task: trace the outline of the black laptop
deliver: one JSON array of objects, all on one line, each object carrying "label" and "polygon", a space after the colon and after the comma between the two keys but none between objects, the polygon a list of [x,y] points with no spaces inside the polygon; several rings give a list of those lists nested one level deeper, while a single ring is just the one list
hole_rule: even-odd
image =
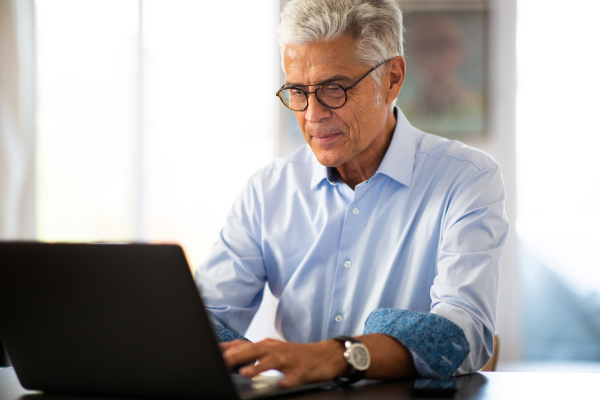
[{"label": "black laptop", "polygon": [[[128,397],[207,399],[230,399],[267,397],[290,392],[277,387],[276,378],[264,377],[252,380],[230,373],[223,360],[211,325],[182,249],[176,245],[122,244],[82,244],[11,242],[0,242],[0,340],[5,346],[23,388],[58,394]],[[316,384],[290,390],[295,391],[324,386]]]}]

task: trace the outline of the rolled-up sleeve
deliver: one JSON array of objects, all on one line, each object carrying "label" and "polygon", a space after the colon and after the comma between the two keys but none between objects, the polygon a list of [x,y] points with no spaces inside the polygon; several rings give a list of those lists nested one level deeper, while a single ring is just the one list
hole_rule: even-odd
[{"label": "rolled-up sleeve", "polygon": [[374,311],[370,314],[365,324],[364,334],[380,333],[393,337],[409,349],[415,362],[415,366],[420,376],[424,376],[440,378],[447,378],[453,375],[469,353],[470,349],[468,342],[461,328],[445,318],[435,314],[417,311],[382,308]]},{"label": "rolled-up sleeve", "polygon": [[483,367],[492,356],[495,329],[500,260],[502,250],[508,236],[508,222],[504,208],[505,193],[499,165],[492,165],[477,172],[460,184],[451,195],[443,225],[441,242],[437,259],[437,274],[430,292],[432,301],[431,313],[444,317],[462,329],[470,347],[470,352],[456,372],[460,374],[471,373]]},{"label": "rolled-up sleeve", "polygon": [[219,325],[213,324],[213,328],[216,338],[218,342],[227,342],[235,340],[239,340],[250,341],[245,337],[238,333],[231,330],[223,327]]},{"label": "rolled-up sleeve", "polygon": [[[266,279],[266,274],[260,242],[261,238],[261,200],[253,182],[253,176],[235,201],[231,209],[224,227],[204,263],[200,265],[195,274],[195,280],[214,325],[226,328],[240,334],[244,334],[262,301]],[[222,331],[215,327],[217,335]]]}]

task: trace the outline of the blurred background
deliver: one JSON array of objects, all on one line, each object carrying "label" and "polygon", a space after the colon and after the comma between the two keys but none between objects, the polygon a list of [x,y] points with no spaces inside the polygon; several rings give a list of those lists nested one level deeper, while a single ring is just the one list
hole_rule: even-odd
[{"label": "blurred background", "polygon": [[[284,80],[277,41],[277,25],[283,0],[208,2],[173,0],[0,0],[0,240],[33,239],[46,241],[175,242],[183,245],[193,270],[203,260],[222,226],[232,202],[252,173],[275,158],[288,155],[304,143],[294,117],[274,95]],[[501,343],[499,370],[542,371],[600,371],[600,262],[594,251],[600,240],[600,175],[599,159],[600,55],[596,50],[600,27],[595,20],[600,11],[600,1],[572,0],[566,4],[557,0],[405,0],[407,83],[397,102],[416,127],[475,146],[491,154],[501,164],[507,193],[506,208],[512,231],[503,254],[497,328]],[[254,340],[276,336],[272,324],[276,302],[268,293],[246,336]]]}]

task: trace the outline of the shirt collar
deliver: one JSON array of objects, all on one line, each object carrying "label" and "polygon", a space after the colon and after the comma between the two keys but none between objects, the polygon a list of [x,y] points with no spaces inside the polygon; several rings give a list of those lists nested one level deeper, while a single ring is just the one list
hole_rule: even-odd
[{"label": "shirt collar", "polygon": [[410,187],[412,180],[415,160],[416,148],[416,142],[414,129],[399,108],[396,105],[393,110],[397,120],[396,125],[390,145],[376,173],[381,173],[386,175],[404,185]]},{"label": "shirt collar", "polygon": [[313,153],[313,172],[311,180],[311,189],[316,189],[323,180],[327,179],[331,185],[335,185],[340,182],[334,169],[329,167],[326,167],[319,163],[317,159]]},{"label": "shirt collar", "polygon": [[[412,180],[416,148],[415,138],[413,128],[399,108],[394,105],[394,113],[396,117],[396,125],[390,145],[376,173],[384,174],[404,185],[410,187]],[[313,153],[313,163],[314,167],[311,182],[311,189],[315,189],[326,178],[330,184],[335,185],[340,182],[334,169],[320,164]]]}]

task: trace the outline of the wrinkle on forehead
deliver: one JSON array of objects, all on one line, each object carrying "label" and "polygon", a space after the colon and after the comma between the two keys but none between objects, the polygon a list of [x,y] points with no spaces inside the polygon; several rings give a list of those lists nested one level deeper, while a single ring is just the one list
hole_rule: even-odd
[{"label": "wrinkle on forehead", "polygon": [[284,52],[284,64],[286,75],[286,84],[293,83],[310,85],[322,82],[335,75],[345,75],[351,80],[361,66],[354,61],[354,48],[355,42],[352,36],[346,35],[341,37],[330,41],[319,41],[307,44],[299,45],[287,45]]}]

